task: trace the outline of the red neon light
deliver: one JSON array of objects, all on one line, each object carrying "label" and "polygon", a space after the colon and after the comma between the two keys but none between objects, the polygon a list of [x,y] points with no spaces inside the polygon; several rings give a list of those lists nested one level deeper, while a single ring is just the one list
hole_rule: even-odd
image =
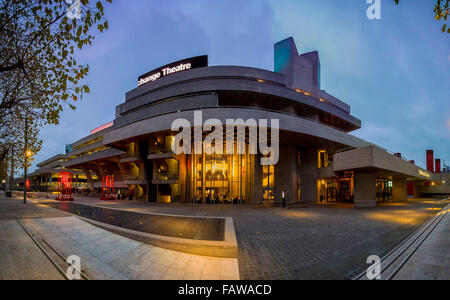
[{"label": "red neon light", "polygon": [[104,176],[102,179],[102,194],[100,199],[103,200],[113,200],[115,199],[114,190],[114,176]]},{"label": "red neon light", "polygon": [[72,173],[70,172],[59,172],[58,175],[58,195],[57,200],[64,201],[73,201],[72,194]]},{"label": "red neon light", "polygon": [[113,126],[113,121],[109,122],[98,127],[90,131],[90,133],[91,135],[95,133],[110,127]]},{"label": "red neon light", "polygon": [[30,180],[31,179],[27,179],[26,182],[26,187],[29,192],[30,190],[30,185],[31,187]]}]

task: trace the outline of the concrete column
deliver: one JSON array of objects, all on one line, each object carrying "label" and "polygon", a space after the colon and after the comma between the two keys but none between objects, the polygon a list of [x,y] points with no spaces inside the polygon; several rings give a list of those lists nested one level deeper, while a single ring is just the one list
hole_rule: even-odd
[{"label": "concrete column", "polygon": [[255,155],[254,176],[254,185],[253,194],[251,198],[251,203],[258,203],[262,202],[263,194],[262,177],[263,169],[261,165],[260,157],[259,155]]},{"label": "concrete column", "polygon": [[282,203],[282,191],[285,190],[285,195],[286,203],[293,203],[297,202],[297,174],[296,151],[295,146],[291,145],[280,145],[280,151],[279,160],[275,167],[274,198],[274,202],[280,204]]},{"label": "concrete column", "polygon": [[420,181],[415,181],[414,186],[414,198],[419,198],[421,194],[420,193],[420,185],[421,187]]},{"label": "concrete column", "polygon": [[116,162],[118,166],[123,179],[121,180],[123,181],[127,180],[127,175],[124,169],[122,164],[121,164],[119,159],[116,159]]},{"label": "concrete column", "polygon": [[356,208],[363,208],[376,207],[376,173],[361,173],[355,172],[354,177],[354,203]]},{"label": "concrete column", "polygon": [[301,193],[300,197],[302,202],[317,202],[317,182],[318,172],[317,165],[318,155],[316,149],[308,149],[301,152],[300,165],[301,187]]},{"label": "concrete column", "polygon": [[393,180],[392,195],[393,201],[398,202],[406,202],[407,200],[407,183],[406,178],[402,177],[394,177]]},{"label": "concrete column", "polygon": [[101,165],[100,163],[96,163],[96,165],[98,169],[101,176],[102,177],[106,176],[105,170],[104,169]]},{"label": "concrete column", "polygon": [[[88,188],[92,190],[93,191],[97,192],[95,188],[94,187],[94,183],[91,172],[86,168],[83,168],[83,171],[87,178],[88,184]],[[50,175],[51,177],[51,174]]]},{"label": "concrete column", "polygon": [[178,161],[178,173],[179,177],[178,182],[181,186],[181,202],[187,202],[187,189],[186,191],[187,183],[187,158],[185,154],[183,154],[176,157]]},{"label": "concrete column", "polygon": [[206,182],[206,158],[205,151],[202,151],[202,197],[201,201],[203,204],[206,203]]}]

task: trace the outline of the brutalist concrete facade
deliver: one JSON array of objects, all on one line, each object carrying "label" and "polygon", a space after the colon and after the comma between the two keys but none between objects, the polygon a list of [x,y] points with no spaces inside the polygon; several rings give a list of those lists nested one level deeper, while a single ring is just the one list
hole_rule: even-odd
[{"label": "brutalist concrete facade", "polygon": [[[64,166],[95,174],[100,177],[112,174],[121,187],[126,188],[121,197],[160,202],[216,203],[268,203],[281,204],[284,199],[287,204],[302,202],[329,201],[353,201],[358,208],[375,206],[379,193],[388,194],[388,200],[406,200],[406,179],[430,180],[433,175],[373,145],[349,133],[361,127],[361,121],[351,115],[350,106],[321,89],[320,82],[320,61],[318,52],[299,54],[292,37],[275,44],[274,50],[274,72],[255,68],[235,66],[206,66],[186,69],[142,84],[126,93],[125,102],[117,107],[115,119],[112,126],[76,142],[78,152],[69,154]],[[258,120],[263,119],[270,120],[279,120],[279,161],[273,166],[261,166],[261,154],[224,155],[188,154],[174,155],[170,146],[176,132],[171,131],[173,120],[184,119],[195,125],[194,114],[200,111],[205,119],[215,119],[226,125],[227,119]],[[372,164],[375,151],[385,165]]]}]

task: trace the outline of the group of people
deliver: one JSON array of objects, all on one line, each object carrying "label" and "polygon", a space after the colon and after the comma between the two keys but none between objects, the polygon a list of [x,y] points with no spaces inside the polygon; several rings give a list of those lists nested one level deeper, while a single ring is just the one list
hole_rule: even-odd
[{"label": "group of people", "polygon": [[[228,195],[212,195],[212,196],[208,194],[205,198],[205,203],[208,204],[239,204],[243,203],[243,199],[238,197],[232,198],[233,197],[228,197]],[[196,203],[202,203],[202,201],[201,197],[196,197],[193,202]]]}]

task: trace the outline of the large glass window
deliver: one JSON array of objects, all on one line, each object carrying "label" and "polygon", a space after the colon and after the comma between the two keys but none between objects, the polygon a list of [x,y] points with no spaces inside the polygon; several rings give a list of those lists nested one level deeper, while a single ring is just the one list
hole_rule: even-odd
[{"label": "large glass window", "polygon": [[376,185],[376,197],[378,202],[381,202],[390,201],[392,197],[392,181],[387,178],[377,178]]},{"label": "large glass window", "polygon": [[349,203],[353,201],[353,193],[354,188],[353,177],[349,174],[341,177],[322,179],[317,179],[318,197],[318,201],[321,202],[349,202]]},{"label": "large glass window", "polygon": [[275,176],[274,171],[274,166],[272,165],[270,166],[263,166],[263,195],[264,203],[273,203],[274,201],[274,181],[275,183],[274,176]]},{"label": "large glass window", "polygon": [[243,203],[249,200],[254,184],[254,170],[255,156],[246,154],[236,154],[232,155],[220,154],[214,154],[208,155],[204,154],[198,155],[194,154],[188,156],[189,197],[191,202],[204,203],[221,203],[225,204],[238,203]]},{"label": "large glass window", "polygon": [[321,168],[328,167],[328,156],[325,150],[321,150],[319,151],[318,152],[318,168]]}]

